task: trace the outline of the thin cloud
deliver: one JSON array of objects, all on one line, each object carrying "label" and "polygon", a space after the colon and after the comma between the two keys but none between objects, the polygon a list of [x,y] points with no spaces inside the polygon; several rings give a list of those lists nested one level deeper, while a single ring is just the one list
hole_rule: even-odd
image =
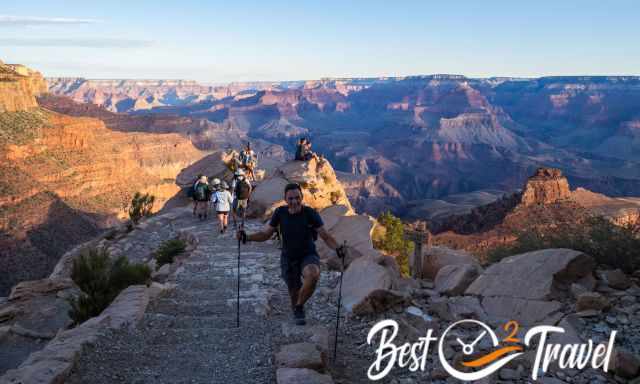
[{"label": "thin cloud", "polygon": [[27,47],[74,47],[97,48],[134,48],[147,47],[153,45],[154,41],[117,38],[0,38],[0,46]]},{"label": "thin cloud", "polygon": [[26,26],[49,25],[64,25],[87,24],[92,24],[99,23],[99,20],[92,19],[72,18],[50,17],[40,17],[22,16],[0,15],[0,26]]}]

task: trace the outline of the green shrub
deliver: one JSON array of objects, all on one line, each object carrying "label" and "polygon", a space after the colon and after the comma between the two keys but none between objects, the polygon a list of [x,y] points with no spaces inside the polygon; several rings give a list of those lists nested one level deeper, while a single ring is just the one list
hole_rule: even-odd
[{"label": "green shrub", "polygon": [[405,239],[404,234],[404,226],[401,220],[388,211],[378,216],[378,222],[385,228],[384,235],[381,239],[374,242],[374,246],[378,249],[382,250],[395,256],[403,276],[410,276],[409,263],[409,255],[413,252],[414,248],[413,243]]},{"label": "green shrub", "polygon": [[636,222],[622,226],[616,225],[604,217],[594,216],[579,224],[573,225],[565,224],[543,230],[531,230],[519,234],[516,241],[510,245],[497,247],[488,252],[488,258],[489,262],[497,262],[505,257],[517,254],[541,249],[554,248],[568,248],[577,250],[593,256],[598,263],[621,269],[628,273],[635,271],[640,265],[640,231]]},{"label": "green shrub", "polygon": [[136,192],[131,201],[129,208],[129,216],[131,220],[134,224],[138,224],[143,217],[147,217],[151,215],[152,210],[155,199],[155,196],[147,194],[142,195],[140,192]]},{"label": "green shrub", "polygon": [[183,240],[179,239],[171,239],[163,242],[155,253],[156,265],[157,265],[156,269],[159,269],[162,265],[166,264],[173,263],[175,256],[183,252],[186,248],[186,244]]},{"label": "green shrub", "polygon": [[71,278],[83,292],[79,297],[68,299],[71,306],[69,314],[75,325],[81,323],[101,313],[115,298],[119,293],[130,285],[145,284],[149,280],[151,273],[149,267],[143,264],[130,264],[124,255],[112,262],[108,251],[104,248],[90,248],[73,261]]}]

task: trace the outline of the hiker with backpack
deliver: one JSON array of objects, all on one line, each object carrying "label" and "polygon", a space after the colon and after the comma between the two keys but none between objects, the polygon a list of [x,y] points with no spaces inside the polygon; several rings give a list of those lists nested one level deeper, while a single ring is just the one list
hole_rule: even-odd
[{"label": "hiker with backpack", "polygon": [[250,142],[247,142],[246,148],[240,152],[240,157],[241,165],[244,170],[246,170],[247,176],[250,176],[252,181],[255,181],[254,170],[257,165],[257,157],[254,151],[251,149]]},{"label": "hiker with backpack", "polygon": [[196,178],[188,189],[187,192],[187,196],[193,200],[193,216],[196,216],[197,202],[195,198],[195,188],[199,181],[202,177],[203,176],[202,174],[198,174]]},{"label": "hiker with backpack", "polygon": [[233,213],[234,222],[237,222],[237,217],[244,218],[248,204],[249,199],[252,191],[252,187],[250,182],[246,179],[244,171],[241,169],[236,171],[232,186],[234,192]]},{"label": "hiker with backpack", "polygon": [[207,176],[202,175],[198,181],[194,185],[194,199],[195,205],[194,210],[197,214],[198,218],[202,220],[207,218],[208,203],[210,196],[210,188]]},{"label": "hiker with backpack", "polygon": [[287,285],[291,301],[295,324],[300,325],[306,324],[304,308],[305,304],[313,294],[320,276],[320,259],[314,243],[318,236],[332,249],[336,251],[338,257],[344,258],[346,250],[344,246],[340,246],[333,237],[324,227],[322,219],[316,210],[302,204],[303,193],[299,184],[293,183],[286,186],[284,192],[284,198],[287,205],[276,209],[265,229],[257,233],[249,234],[242,229],[237,232],[237,238],[244,243],[248,241],[264,242],[270,239],[276,231],[280,232],[282,239],[281,264],[281,276]]},{"label": "hiker with backpack", "polygon": [[226,181],[222,181],[218,189],[212,196],[213,208],[217,215],[219,221],[220,233],[223,234],[226,230],[228,226],[228,215],[232,205],[233,205],[233,198],[231,194],[228,190],[229,187]]}]

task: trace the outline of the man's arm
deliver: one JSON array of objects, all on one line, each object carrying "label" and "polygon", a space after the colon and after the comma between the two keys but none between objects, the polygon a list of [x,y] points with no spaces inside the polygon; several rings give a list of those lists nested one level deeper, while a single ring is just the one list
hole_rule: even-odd
[{"label": "man's arm", "polygon": [[[267,224],[262,231],[251,234],[246,234],[246,241],[263,242],[268,240],[272,237],[275,232],[275,228]],[[241,233],[245,231],[238,231],[237,238],[242,241],[242,235]]]},{"label": "man's arm", "polygon": [[335,250],[340,247],[340,246],[332,235],[322,226],[322,227],[316,229],[318,233],[318,234],[323,240],[331,249]]}]

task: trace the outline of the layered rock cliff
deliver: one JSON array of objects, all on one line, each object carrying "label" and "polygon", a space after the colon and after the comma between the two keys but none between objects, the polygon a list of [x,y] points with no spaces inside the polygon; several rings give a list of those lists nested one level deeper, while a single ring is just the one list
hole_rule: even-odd
[{"label": "layered rock cliff", "polygon": [[7,112],[26,111],[37,107],[37,103],[35,97],[43,93],[47,92],[47,85],[40,73],[21,65],[11,64],[5,64],[0,60],[0,113]]},{"label": "layered rock cliff", "polygon": [[158,134],[138,132],[121,132],[110,129],[100,119],[73,117],[50,111],[38,106],[35,97],[47,89],[40,74],[20,65],[1,65],[0,70],[0,158],[0,271],[0,296],[6,293],[9,287],[19,281],[43,277],[48,273],[61,255],[73,245],[93,237],[103,229],[127,217],[126,207],[135,192],[148,192],[156,197],[154,210],[158,210],[181,189],[174,180],[180,172],[207,154],[196,149],[188,139],[178,134]]}]

